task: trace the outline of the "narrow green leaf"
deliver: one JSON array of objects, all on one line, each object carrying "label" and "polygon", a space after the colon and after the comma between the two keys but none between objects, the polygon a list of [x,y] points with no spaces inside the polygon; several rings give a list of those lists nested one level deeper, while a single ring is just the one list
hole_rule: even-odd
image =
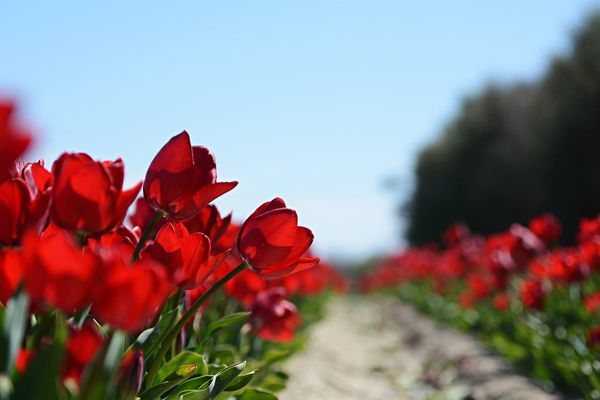
[{"label": "narrow green leaf", "polygon": [[179,399],[181,395],[187,392],[194,391],[204,390],[208,392],[209,385],[212,381],[213,377],[212,375],[203,375],[205,376],[196,377],[186,380],[176,387],[168,396],[165,400],[175,400]]},{"label": "narrow green leaf", "polygon": [[2,359],[1,367],[3,372],[9,374],[13,366],[24,336],[27,324],[29,301],[27,294],[23,289],[19,289],[15,295],[8,300],[2,328],[2,332],[0,352]]},{"label": "narrow green leaf", "polygon": [[250,314],[250,312],[238,312],[231,314],[227,315],[220,319],[210,324],[207,332],[206,337],[210,337],[219,330],[227,328],[245,322]]},{"label": "narrow green leaf", "polygon": [[211,397],[214,397],[223,391],[244,369],[246,365],[246,361],[230,366],[224,369],[215,375],[214,376],[209,386]]},{"label": "narrow green leaf", "polygon": [[231,392],[232,391],[236,391],[241,389],[248,385],[253,378],[256,372],[256,370],[254,370],[244,374],[241,374],[232,380],[231,383],[223,390]]},{"label": "narrow green leaf", "polygon": [[[172,375],[178,375],[179,377],[188,376],[192,373],[195,373],[199,375],[203,375],[207,374],[207,367],[202,355],[189,351],[183,351],[170,360],[158,371],[156,381],[160,382],[170,377],[176,378],[177,376]],[[194,371],[190,371],[189,365],[195,365]]]},{"label": "narrow green leaf", "polygon": [[269,392],[259,389],[250,389],[245,391],[244,391],[242,395],[237,399],[239,400],[277,400],[277,396]]}]

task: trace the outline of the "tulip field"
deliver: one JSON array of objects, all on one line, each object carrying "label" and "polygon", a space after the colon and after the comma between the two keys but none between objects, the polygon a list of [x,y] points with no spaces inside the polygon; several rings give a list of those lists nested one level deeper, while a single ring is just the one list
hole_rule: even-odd
[{"label": "tulip field", "polygon": [[[440,383],[445,373],[436,370],[440,362],[456,370],[465,366],[460,354],[449,354],[454,342],[480,349],[465,336],[459,337],[436,326],[414,310],[474,335],[542,387],[536,389],[593,399],[600,399],[600,217],[582,220],[576,238],[562,238],[560,220],[548,213],[531,220],[527,226],[515,224],[496,234],[481,237],[461,223],[449,227],[439,244],[404,249],[385,258],[381,265],[362,273],[355,285],[361,293],[342,297],[352,286],[337,269],[311,252],[313,232],[299,223],[298,213],[279,198],[264,202],[242,221],[222,214],[212,201],[235,189],[237,182],[219,182],[215,157],[208,148],[193,144],[187,131],[168,138],[149,163],[145,177],[130,188],[124,188],[125,169],[123,160],[101,161],[86,153],[64,153],[52,162],[24,160],[36,136],[25,128],[10,100],[0,102],[0,399],[98,400],[103,399],[258,400],[315,398],[377,399],[394,397],[400,391],[415,393],[413,399],[470,399],[471,387],[451,396]],[[284,361],[312,342],[306,357],[297,359],[287,374]],[[284,389],[296,377],[291,393]],[[476,350],[477,357],[485,359],[484,350]]]},{"label": "tulip field", "polygon": [[361,281],[362,291],[382,290],[398,297],[421,311],[462,330],[474,333],[500,354],[549,388],[556,388],[592,399],[600,398],[600,218],[583,219],[574,245],[562,246],[557,244],[561,236],[561,223],[549,213],[531,220],[528,227],[516,224],[503,232],[485,237],[471,233],[462,223],[451,227],[445,232],[443,248],[436,245],[404,250],[386,259],[380,267],[364,276]]},{"label": "tulip field", "polygon": [[347,283],[332,267],[311,254],[312,231],[298,224],[298,215],[279,198],[264,203],[240,225],[230,215],[224,216],[210,202],[234,189],[238,182],[218,182],[215,158],[209,149],[191,144],[186,131],[170,138],[150,163],[144,181],[124,189],[124,161],[98,161],[85,153],[65,153],[51,163],[21,161],[34,136],[17,117],[13,102],[0,102],[0,399],[216,399],[271,400],[285,385],[286,377],[277,364],[299,348],[305,328],[319,318],[328,291],[344,291]]}]

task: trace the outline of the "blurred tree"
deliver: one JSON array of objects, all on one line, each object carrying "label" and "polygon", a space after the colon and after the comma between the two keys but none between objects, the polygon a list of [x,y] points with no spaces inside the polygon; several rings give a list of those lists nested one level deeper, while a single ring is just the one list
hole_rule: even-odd
[{"label": "blurred tree", "polygon": [[533,84],[520,84],[504,88],[492,85],[465,101],[459,113],[444,129],[438,140],[422,151],[416,165],[416,186],[412,197],[402,210],[408,221],[406,235],[410,243],[417,244],[438,240],[443,230],[454,221],[465,221],[475,232],[490,233],[504,229],[514,222],[526,223],[529,218],[546,211],[554,212],[565,223],[565,237],[572,238],[581,216],[591,216],[600,212],[600,14],[594,14],[575,36],[571,54],[555,59],[541,82]]}]

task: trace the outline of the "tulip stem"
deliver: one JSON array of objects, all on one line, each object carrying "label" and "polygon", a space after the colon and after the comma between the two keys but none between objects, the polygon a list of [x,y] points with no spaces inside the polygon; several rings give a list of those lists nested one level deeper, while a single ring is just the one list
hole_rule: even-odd
[{"label": "tulip stem", "polygon": [[153,217],[146,228],[143,232],[139,240],[132,257],[132,262],[136,262],[139,257],[139,255],[144,245],[148,239],[151,233],[158,222],[165,214],[162,210],[157,210]]},{"label": "tulip stem", "polygon": [[175,326],[170,329],[166,335],[164,340],[146,376],[145,387],[147,389],[151,387],[163,359],[170,347],[171,343],[185,326],[195,315],[198,310],[214,293],[225,285],[229,281],[244,270],[249,267],[249,263],[243,262],[216,283],[196,301],[191,306],[182,316]]}]

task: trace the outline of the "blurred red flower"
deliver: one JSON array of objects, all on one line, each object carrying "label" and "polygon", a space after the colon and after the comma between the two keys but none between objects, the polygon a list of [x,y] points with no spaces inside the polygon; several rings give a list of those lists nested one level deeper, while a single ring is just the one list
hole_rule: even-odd
[{"label": "blurred red flower", "polygon": [[70,329],[71,333],[66,345],[66,356],[63,371],[63,377],[72,379],[79,384],[82,373],[87,364],[93,360],[96,354],[100,349],[103,343],[103,338],[92,323],[86,323],[79,331],[72,327]]},{"label": "blurred red flower", "polygon": [[294,333],[300,322],[296,307],[290,302],[285,299],[286,294],[285,289],[277,287],[269,289],[258,294],[251,308],[250,324],[253,332],[258,336],[268,341],[281,342],[288,342],[293,340]]},{"label": "blurred red flower", "polygon": [[546,290],[542,282],[538,280],[528,280],[530,281],[525,281],[521,287],[520,293],[523,304],[526,308],[531,309],[539,310],[543,309]]},{"label": "blurred red flower", "polygon": [[547,244],[556,243],[560,237],[562,232],[562,228],[559,220],[553,215],[548,213],[547,213],[538,217],[531,219],[529,223],[529,229],[537,236],[543,241]]},{"label": "blurred red flower", "polygon": [[7,248],[0,250],[0,303],[6,305],[8,300],[14,293],[23,279],[23,272],[24,268],[23,263],[22,256],[19,250]]},{"label": "blurred red flower", "polygon": [[30,135],[14,121],[14,105],[10,102],[4,100],[0,100],[0,182],[15,176],[15,161],[25,152],[31,141]]},{"label": "blurred red flower", "polygon": [[510,302],[509,296],[505,293],[501,293],[497,295],[496,295],[493,301],[493,305],[496,310],[503,312],[507,310],[509,308]]},{"label": "blurred red flower", "polygon": [[141,182],[129,190],[123,191],[124,167],[121,160],[100,162],[92,159],[89,155],[82,153],[65,153],[53,164],[52,173],[54,178],[52,212],[53,221],[61,227],[93,234],[101,233],[112,229],[121,224],[129,207],[136,197],[141,187]]},{"label": "blurred red flower", "polygon": [[40,237],[34,233],[26,235],[23,245],[23,252],[25,264],[25,287],[32,301],[53,306],[68,312],[80,309],[88,305],[91,301],[92,288],[96,285],[99,268],[98,258],[88,249],[79,247],[68,232],[57,230],[52,232],[48,232]]},{"label": "blurred red flower", "polygon": [[154,319],[155,315],[166,299],[172,292],[173,286],[163,266],[152,260],[148,259],[137,260],[132,266],[128,264],[126,258],[116,252],[102,253],[102,273],[96,283],[96,287],[93,294],[92,314],[117,329],[122,329],[132,333],[138,332]]}]

